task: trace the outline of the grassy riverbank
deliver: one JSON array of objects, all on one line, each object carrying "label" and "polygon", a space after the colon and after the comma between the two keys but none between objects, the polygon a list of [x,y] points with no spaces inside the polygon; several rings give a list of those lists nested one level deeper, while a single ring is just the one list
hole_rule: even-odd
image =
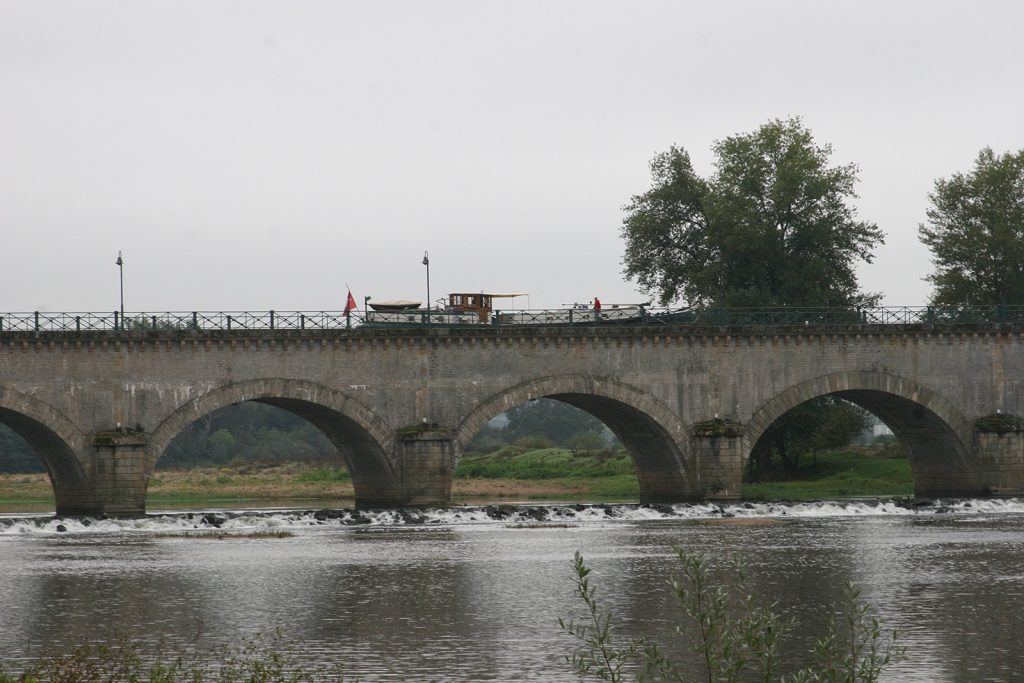
[{"label": "grassy riverbank", "polygon": [[[742,498],[750,500],[820,500],[849,497],[908,496],[913,495],[913,481],[909,463],[905,457],[888,457],[887,449],[854,448],[821,453],[814,459],[808,458],[798,470],[784,479],[760,482],[744,482]],[[474,478],[507,478],[516,486],[528,487],[535,482],[545,481],[563,486],[580,486],[596,500],[611,498],[638,498],[639,491],[631,460],[623,454],[605,451],[578,454],[562,449],[547,449],[532,451],[508,447],[490,455],[467,458],[458,468],[456,483],[470,481]]]},{"label": "grassy riverbank", "polygon": [[[350,505],[354,495],[351,479],[346,471],[301,463],[290,463],[282,465],[264,466],[251,465],[239,468],[208,468],[158,471],[150,483],[147,499],[148,507],[187,505],[217,505],[243,501],[273,504],[277,501],[323,501]],[[457,501],[565,500],[612,501],[637,499],[638,486],[633,474],[597,477],[567,476],[521,480],[507,477],[457,478],[453,481],[453,495]],[[53,506],[52,490],[47,474],[0,474],[0,505],[27,503]]]},{"label": "grassy riverbank", "polygon": [[[522,500],[561,499],[600,501],[637,500],[639,491],[631,460],[621,453],[604,451],[576,454],[564,449],[528,450],[509,446],[490,455],[463,457],[453,483],[453,493],[457,500]],[[291,463],[275,465],[245,465],[240,467],[158,471],[150,483],[148,505],[193,503],[197,505],[244,501],[307,500],[342,501],[353,498],[352,478],[342,469],[307,463]],[[826,452],[800,469],[789,480],[744,484],[744,498],[756,500],[809,500],[856,496],[910,496],[914,490],[908,462],[904,459],[880,457],[865,450]],[[0,474],[0,502],[52,502],[52,491],[46,474]]]},{"label": "grassy riverbank", "polygon": [[794,475],[785,480],[750,483],[744,483],[743,498],[750,500],[823,500],[848,497],[866,497],[883,496],[888,497],[909,496],[913,495],[913,480],[908,459],[902,458],[885,457],[878,452],[867,449],[827,451],[819,455],[816,462],[812,461],[803,465]]}]

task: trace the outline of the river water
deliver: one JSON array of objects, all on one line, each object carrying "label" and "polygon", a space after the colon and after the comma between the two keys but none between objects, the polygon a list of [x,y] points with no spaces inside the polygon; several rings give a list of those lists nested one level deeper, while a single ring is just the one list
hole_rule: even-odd
[{"label": "river water", "polygon": [[[676,564],[671,544],[706,554],[725,581],[735,581],[729,563],[742,565],[749,591],[778,603],[777,610],[798,622],[783,648],[789,659],[801,659],[839,604],[843,584],[852,580],[888,626],[896,628],[907,653],[883,676],[885,681],[1024,681],[1024,501],[965,501],[908,508],[889,503],[643,507],[635,506],[537,506],[508,509],[465,507],[403,515],[395,512],[322,513],[282,510],[152,514],[141,520],[57,520],[49,516],[0,514],[0,668],[15,669],[31,657],[122,634],[153,647],[235,645],[245,638],[279,629],[285,638],[301,641],[300,655],[312,663],[337,662],[364,681],[579,681],[562,658],[574,649],[573,639],[559,631],[557,617],[583,614],[573,592],[571,557],[579,549],[592,567],[599,598],[615,613],[624,632],[650,635],[679,657],[683,651],[671,629],[680,617],[664,581]],[[258,536],[255,531],[288,530],[286,537]]]}]

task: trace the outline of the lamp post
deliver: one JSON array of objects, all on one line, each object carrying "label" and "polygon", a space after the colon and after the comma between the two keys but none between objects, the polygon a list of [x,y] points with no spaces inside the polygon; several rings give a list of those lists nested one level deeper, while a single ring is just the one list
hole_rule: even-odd
[{"label": "lamp post", "polygon": [[430,292],[430,282],[429,259],[428,252],[425,250],[422,263],[426,268],[427,301],[426,299],[428,319],[429,322],[429,314],[431,305]]},{"label": "lamp post", "polygon": [[119,269],[120,289],[120,316],[123,326],[124,314],[124,296],[123,273],[123,262],[122,253],[119,249],[117,260],[115,262]]}]

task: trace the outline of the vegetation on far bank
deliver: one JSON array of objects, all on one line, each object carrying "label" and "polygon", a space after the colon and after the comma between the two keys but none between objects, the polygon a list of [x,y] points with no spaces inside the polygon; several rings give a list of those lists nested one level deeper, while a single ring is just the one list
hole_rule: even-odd
[{"label": "vegetation on far bank", "polygon": [[[524,445],[506,447],[489,454],[466,454],[458,466],[452,488],[456,498],[500,499],[564,499],[598,501],[637,500],[640,491],[631,458],[619,448],[584,451],[549,447],[532,449]],[[337,463],[326,465],[319,461],[176,470],[159,470],[151,481],[147,499],[150,504],[183,502],[250,501],[290,499],[331,500],[352,499],[353,491],[350,474]],[[781,475],[775,480],[743,483],[743,497],[752,500],[808,500],[865,496],[906,496],[914,492],[909,462],[894,449],[862,447],[824,452],[806,460],[794,473]],[[0,501],[47,502],[54,498],[46,474],[0,474]]]},{"label": "vegetation on far bank", "polygon": [[576,451],[548,446],[542,443],[540,448],[532,448],[527,445],[511,445],[488,454],[467,454],[459,463],[454,476],[460,479],[487,478],[502,478],[524,480],[598,478],[626,475],[635,477],[633,463],[627,454],[620,449],[605,449],[594,451]]},{"label": "vegetation on far bank", "polygon": [[[767,475],[762,471],[756,481],[744,480],[741,496],[747,500],[822,500],[851,497],[908,496],[913,495],[913,479],[909,462],[895,443],[878,446],[851,447],[825,451],[808,457],[796,468],[779,468]],[[575,481],[585,480],[589,491],[595,500],[609,498],[638,498],[639,488],[632,461],[624,451],[576,452],[552,448],[532,450],[510,447],[488,455],[466,457],[456,472],[457,479],[501,477],[524,482],[539,480],[558,481],[569,485]]]},{"label": "vegetation on far bank", "polygon": [[830,451],[819,454],[815,460],[806,463],[796,470],[793,476],[782,480],[772,480],[743,483],[743,498],[749,500],[824,500],[849,497],[893,497],[913,495],[913,479],[909,462],[898,449],[894,450],[882,448],[861,448]]}]

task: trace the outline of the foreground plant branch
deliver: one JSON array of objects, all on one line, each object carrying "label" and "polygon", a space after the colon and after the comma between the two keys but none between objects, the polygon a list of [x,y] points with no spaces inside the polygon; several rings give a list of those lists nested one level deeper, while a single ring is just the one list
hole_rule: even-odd
[{"label": "foreground plant branch", "polygon": [[[611,612],[600,608],[587,566],[581,553],[576,552],[573,563],[575,591],[585,606],[584,619],[559,619],[560,627],[579,641],[579,647],[565,659],[577,673],[610,682],[621,682],[631,677],[638,682],[685,682],[730,683],[753,680],[765,683],[875,683],[884,668],[902,653],[895,630],[886,632],[852,583],[845,586],[842,612],[833,616],[811,652],[812,665],[784,674],[785,663],[780,660],[778,645],[793,623],[779,618],[774,603],[762,605],[750,594],[738,598],[723,586],[711,583],[705,557],[673,546],[681,571],[667,582],[687,618],[673,629],[684,639],[698,666],[698,678],[688,678],[680,664],[665,657],[657,644],[640,636],[621,637],[616,633]],[[739,588],[743,593],[744,579],[739,573]]]}]

